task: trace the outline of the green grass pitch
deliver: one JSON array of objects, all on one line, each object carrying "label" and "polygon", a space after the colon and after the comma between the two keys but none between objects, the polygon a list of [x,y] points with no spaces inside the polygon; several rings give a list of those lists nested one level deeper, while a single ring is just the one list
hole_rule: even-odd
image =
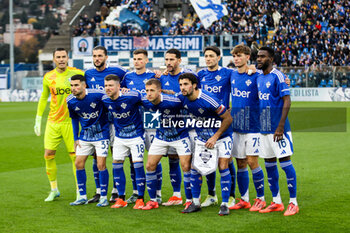
[{"label": "green grass pitch", "polygon": [[[132,210],[132,205],[122,209],[98,208],[94,204],[72,207],[68,204],[75,199],[75,190],[70,159],[62,143],[56,156],[58,167],[58,186],[62,196],[55,201],[50,203],[44,202],[49,190],[49,184],[45,172],[45,165],[43,157],[43,136],[38,137],[34,135],[33,128],[37,103],[25,103],[0,103],[0,232],[350,232],[350,152],[350,117],[350,103],[307,103],[295,102],[292,107],[319,107],[332,108],[336,107],[347,108],[347,132],[293,132],[294,152],[292,159],[297,173],[298,183],[298,201],[300,208],[300,213],[294,216],[284,217],[282,213],[274,213],[266,214],[252,213],[247,210],[231,211],[229,216],[218,217],[218,206],[204,208],[201,212],[187,215],[181,214],[182,206],[168,207],[161,207],[157,210],[145,211]],[[163,159],[163,200],[169,198],[172,192],[169,179],[167,159]],[[284,173],[280,168],[280,188],[283,201],[287,207],[289,196]],[[86,166],[88,181],[87,185],[89,198],[94,194],[94,183],[91,168],[91,159],[89,159]],[[265,194],[267,202],[271,202],[271,194],[265,176]],[[127,197],[131,192],[131,183],[127,173]],[[251,180],[250,189],[251,202],[255,195],[255,191]],[[203,181],[202,196],[206,196],[206,185]],[[129,162],[125,163],[125,171],[129,174]],[[109,155],[108,164],[111,178],[111,159]],[[312,117],[317,121],[321,116],[313,113]],[[219,179],[217,174],[217,189],[220,196]],[[329,116],[331,120],[337,116]],[[299,124],[294,119],[293,124]],[[145,195],[147,202],[149,194]],[[259,162],[263,167],[263,160]],[[111,191],[112,180],[109,187]],[[43,131],[45,126],[43,121]]]}]

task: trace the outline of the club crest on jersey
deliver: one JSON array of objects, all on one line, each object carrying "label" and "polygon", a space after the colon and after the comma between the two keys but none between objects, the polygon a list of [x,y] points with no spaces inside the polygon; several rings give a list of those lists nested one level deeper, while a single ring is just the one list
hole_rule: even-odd
[{"label": "club crest on jersey", "polygon": [[222,80],[221,79],[221,76],[218,75],[214,78],[218,81]]},{"label": "club crest on jersey", "polygon": [[205,111],[201,108],[199,108],[198,110],[202,115],[204,112]]},{"label": "club crest on jersey", "polygon": [[91,81],[94,82],[96,81],[94,77],[92,77]]},{"label": "club crest on jersey", "polygon": [[123,109],[126,109],[127,105],[128,104],[122,103],[121,106]]},{"label": "club crest on jersey", "polygon": [[170,111],[169,109],[165,109],[164,112],[165,114],[169,115]]},{"label": "club crest on jersey", "polygon": [[247,86],[250,86],[252,82],[251,81],[250,79],[249,79],[245,82]]},{"label": "club crest on jersey", "polygon": [[267,81],[266,86],[268,89],[271,85],[271,83],[269,82],[268,83]]},{"label": "club crest on jersey", "polygon": [[92,102],[90,105],[90,107],[95,108],[96,107],[96,103]]},{"label": "club crest on jersey", "polygon": [[145,79],[143,82],[144,82],[145,85],[146,83],[148,80],[149,79]]},{"label": "club crest on jersey", "polygon": [[77,107],[76,106],[75,111],[79,111],[81,109]]},{"label": "club crest on jersey", "polygon": [[170,85],[168,81],[165,83],[165,86],[169,86]]},{"label": "club crest on jersey", "polygon": [[128,84],[130,85],[134,85],[134,82],[132,81]]},{"label": "club crest on jersey", "polygon": [[202,160],[205,164],[212,158],[212,154],[206,149],[202,151],[201,152],[199,155]]}]

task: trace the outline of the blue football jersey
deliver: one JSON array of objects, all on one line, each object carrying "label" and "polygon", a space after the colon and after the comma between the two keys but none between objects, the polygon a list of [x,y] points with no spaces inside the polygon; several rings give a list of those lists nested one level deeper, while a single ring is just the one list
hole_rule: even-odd
[{"label": "blue football jersey", "polygon": [[[193,101],[191,101],[186,97],[181,94],[178,97],[181,101],[185,110],[186,108],[192,117],[193,117],[194,121],[202,122],[204,124],[195,124],[194,127],[198,136],[198,139],[205,142],[215,134],[220,127],[222,120],[220,116],[226,112],[226,107],[222,104],[221,104],[219,100],[210,93],[204,90],[200,89],[200,93],[197,99]],[[232,133],[232,127],[230,126],[220,137],[219,139],[229,136],[231,137]]]},{"label": "blue football jersey", "polygon": [[146,93],[145,88],[145,84],[149,79],[154,78],[155,78],[155,73],[149,70],[145,70],[147,71],[141,74],[138,74],[134,71],[126,73],[122,82],[121,83],[121,87],[123,87],[127,88],[131,90],[138,91],[142,93]]},{"label": "blue football jersey", "polygon": [[176,97],[171,95],[161,94],[161,102],[157,105],[155,105],[148,100],[147,100],[146,96],[142,96],[142,103],[144,107],[145,111],[154,112],[158,111],[161,115],[160,116],[160,128],[157,128],[156,133],[156,138],[165,141],[169,142],[179,140],[185,137],[188,137],[188,129],[184,127],[172,127],[168,125],[167,127],[162,127],[165,125],[165,121],[169,120],[169,118],[172,118],[173,122],[184,121],[184,120],[181,116],[182,104],[180,100]]},{"label": "blue football jersey", "polygon": [[142,138],[144,133],[143,124],[139,110],[138,106],[141,104],[141,96],[139,92],[135,91],[131,91],[123,94],[121,92],[120,95],[116,100],[113,100],[106,95],[102,99],[105,106],[111,114],[113,118],[113,122],[115,129],[115,136],[121,138],[133,138],[141,136]]},{"label": "blue football jersey", "polygon": [[220,100],[223,105],[227,108],[229,108],[230,96],[230,78],[233,71],[232,69],[221,67],[219,67],[218,70],[214,71],[210,71],[206,68],[199,71],[198,74],[199,79],[201,88],[213,94],[216,98]]},{"label": "blue football jersey", "polygon": [[88,88],[104,90],[104,79],[107,75],[112,74],[116,75],[122,80],[127,71],[126,69],[120,66],[116,66],[114,67],[106,67],[103,71],[99,71],[95,68],[91,69],[85,71],[85,75],[86,81]]},{"label": "blue football jersey", "polygon": [[[285,96],[290,95],[290,91],[288,86],[285,82],[285,75],[274,67],[268,75],[260,74],[257,79],[258,90],[260,111],[260,132],[265,134],[274,133],[280,121],[282,114],[282,109],[284,103],[282,97]],[[284,130],[286,132],[291,131],[290,126],[288,118],[287,118],[285,123]]]},{"label": "blue football jersey", "polygon": [[245,133],[256,133],[260,131],[259,118],[259,103],[257,83],[257,77],[261,72],[259,71],[249,76],[247,73],[239,73],[237,70],[232,72],[231,79],[231,93],[232,105],[231,114],[233,119],[232,126],[234,132]]},{"label": "blue football jersey", "polygon": [[67,103],[69,111],[70,116],[74,125],[74,119],[76,123],[80,122],[81,128],[80,135],[78,132],[80,127],[73,127],[74,131],[74,136],[75,140],[79,139],[85,141],[97,141],[102,140],[109,139],[109,126],[107,114],[107,110],[105,109],[103,104],[102,99],[104,92],[100,90],[90,89],[86,89],[86,96],[82,100],[78,99],[72,94],[67,97]]},{"label": "blue football jersey", "polygon": [[161,88],[164,90],[171,90],[175,92],[175,93],[179,93],[181,91],[180,88],[179,84],[178,79],[179,76],[184,73],[193,73],[198,78],[197,74],[191,70],[182,68],[179,74],[175,75],[167,74],[169,75],[162,75],[160,78],[161,84]]}]

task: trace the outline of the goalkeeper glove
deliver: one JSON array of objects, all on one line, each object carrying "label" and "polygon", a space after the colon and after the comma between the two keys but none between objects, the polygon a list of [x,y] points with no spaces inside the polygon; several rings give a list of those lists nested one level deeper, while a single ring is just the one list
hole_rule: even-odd
[{"label": "goalkeeper glove", "polygon": [[37,136],[40,136],[41,132],[41,126],[42,116],[38,116],[38,114],[35,119],[34,131]]}]

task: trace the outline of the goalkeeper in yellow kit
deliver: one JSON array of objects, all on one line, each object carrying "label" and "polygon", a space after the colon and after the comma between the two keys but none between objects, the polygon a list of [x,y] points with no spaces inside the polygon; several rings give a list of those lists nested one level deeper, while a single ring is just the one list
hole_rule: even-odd
[{"label": "goalkeeper in yellow kit", "polygon": [[70,81],[70,77],[79,74],[84,75],[84,72],[78,69],[72,67],[68,67],[68,52],[63,48],[57,48],[53,53],[53,60],[56,66],[55,69],[45,74],[43,81],[43,90],[38,105],[34,129],[36,135],[40,137],[41,131],[41,124],[42,116],[46,107],[49,95],[51,94],[50,110],[49,113],[44,138],[44,144],[45,152],[44,156],[46,164],[46,171],[51,187],[51,191],[49,195],[44,201],[53,201],[55,198],[60,196],[57,185],[57,170],[55,158],[56,151],[63,138],[65,144],[73,165],[73,174],[76,175],[75,162],[74,141],[72,125],[66,101],[67,96],[71,94]]}]

